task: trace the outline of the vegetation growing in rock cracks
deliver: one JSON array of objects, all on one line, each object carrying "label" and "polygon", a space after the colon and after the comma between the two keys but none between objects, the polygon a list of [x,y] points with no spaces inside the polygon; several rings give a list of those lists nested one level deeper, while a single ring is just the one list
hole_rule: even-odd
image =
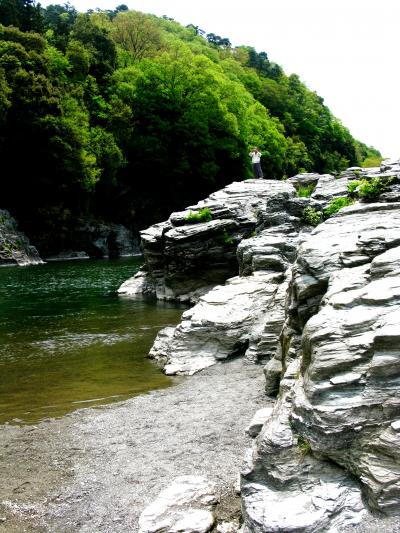
[{"label": "vegetation growing in rock cracks", "polygon": [[336,198],[330,202],[330,203],[327,208],[326,207],[323,211],[324,218],[328,218],[343,208],[353,204],[355,200],[351,198],[347,197],[339,197],[341,198]]},{"label": "vegetation growing in rock cracks", "polygon": [[208,209],[207,207],[202,209],[197,212],[191,212],[186,216],[185,221],[188,223],[193,224],[203,222],[208,222],[212,220],[212,214],[209,208]]},{"label": "vegetation growing in rock cracks", "polygon": [[393,176],[388,176],[378,177],[380,176],[367,180],[369,179],[355,180],[350,181],[348,185],[348,196],[333,199],[328,206],[321,212],[310,206],[306,207],[303,212],[303,220],[308,224],[315,226],[327,219],[343,208],[353,204],[358,197],[367,201],[374,201],[382,194],[395,179]]},{"label": "vegetation growing in rock cracks", "polygon": [[377,199],[388,187],[395,179],[393,176],[389,176],[379,177],[380,176],[367,180],[369,179],[355,180],[351,181],[348,185],[348,192],[350,196],[354,197],[358,197],[364,199],[368,201],[373,201]]},{"label": "vegetation growing in rock cracks", "polygon": [[300,185],[295,189],[297,189],[297,193],[299,197],[310,197],[314,190],[316,186],[315,184],[311,184],[307,185]]},{"label": "vegetation growing in rock cracks", "polygon": [[307,206],[303,211],[303,215],[302,217],[305,222],[313,226],[316,226],[323,221],[323,213],[310,206]]},{"label": "vegetation growing in rock cracks", "polygon": [[348,183],[347,188],[349,196],[354,197],[357,195],[357,189],[359,186],[361,182],[360,180],[353,180]]},{"label": "vegetation growing in rock cracks", "polygon": [[304,457],[312,453],[311,445],[309,441],[301,435],[297,435],[297,442],[301,455]]},{"label": "vegetation growing in rock cracks", "polygon": [[316,226],[336,213],[344,207],[351,205],[356,201],[352,198],[348,197],[340,197],[332,200],[328,206],[322,212],[310,206],[306,207],[303,212],[303,219],[306,223],[311,225]]},{"label": "vegetation growing in rock cracks", "polygon": [[220,238],[220,239],[222,243],[230,246],[234,244],[235,240],[234,242],[233,236],[229,234],[226,229],[224,229]]},{"label": "vegetation growing in rock cracks", "polygon": [[324,104],[323,99],[304,85],[296,74],[287,75],[265,52],[258,52],[250,46],[233,47],[228,38],[204,32],[193,24],[184,27],[168,17],[157,17],[130,10],[123,4],[112,10],[78,12],[70,3],[43,8],[33,0],[8,0],[0,3],[0,150],[2,154],[2,207],[8,208],[41,251],[48,252],[52,242],[63,248],[73,247],[75,227],[88,218],[115,221],[137,230],[164,219],[170,214],[239,178],[244,179],[252,174],[248,148],[257,144],[263,153],[263,171],[272,178],[295,175],[299,169],[323,173],[338,171],[380,153],[356,140]]}]

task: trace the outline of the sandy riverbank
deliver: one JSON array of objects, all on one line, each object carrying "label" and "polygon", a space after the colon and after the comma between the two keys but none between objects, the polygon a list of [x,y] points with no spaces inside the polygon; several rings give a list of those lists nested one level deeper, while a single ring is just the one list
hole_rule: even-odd
[{"label": "sandy riverbank", "polygon": [[245,449],[251,442],[243,431],[257,409],[270,403],[263,393],[264,382],[261,366],[245,365],[242,360],[234,360],[208,369],[194,376],[180,380],[176,386],[102,408],[81,410],[59,419],[53,419],[29,427],[0,426],[0,532],[88,532],[136,532],[139,514],[175,476],[186,474],[202,474],[216,482],[222,493],[221,513],[236,514],[240,504],[234,490]]}]

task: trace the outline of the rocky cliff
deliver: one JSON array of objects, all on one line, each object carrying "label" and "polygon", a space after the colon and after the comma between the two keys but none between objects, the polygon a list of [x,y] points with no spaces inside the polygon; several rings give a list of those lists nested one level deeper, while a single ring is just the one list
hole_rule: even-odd
[{"label": "rocky cliff", "polygon": [[0,265],[18,265],[23,266],[33,264],[38,264],[43,263],[35,247],[30,245],[29,241],[25,235],[18,231],[16,221],[11,216],[8,211],[0,210]]},{"label": "rocky cliff", "polygon": [[132,231],[120,224],[110,223],[98,221],[99,222],[91,222],[87,221],[76,230],[75,238],[78,249],[84,250],[91,257],[113,258],[140,255],[141,253],[137,240],[133,235]]},{"label": "rocky cliff", "polygon": [[95,258],[111,258],[135,256],[141,255],[138,240],[129,229],[122,225],[103,221],[86,220],[82,222],[74,230],[71,242],[73,242],[74,250],[70,249],[59,249],[60,243],[53,243],[52,248],[58,252],[45,256],[47,261]]},{"label": "rocky cliff", "polygon": [[[168,221],[152,226],[140,234],[145,262],[145,268],[121,286],[119,292],[130,295],[153,294],[159,299],[193,302],[197,301],[200,295],[219,283],[223,283],[228,278],[238,273],[238,265],[236,257],[236,248],[240,241],[251,236],[258,225],[258,218],[266,208],[266,201],[280,192],[285,192],[290,195],[296,195],[292,186],[283,182],[255,180],[248,180],[244,182],[235,182],[193,206],[189,206],[185,211],[172,214]],[[199,215],[195,224],[193,220],[193,215]],[[202,213],[208,214],[203,218],[208,220],[202,220]]]},{"label": "rocky cliff", "polygon": [[[168,221],[143,232],[146,269],[122,288],[124,292],[151,292],[162,298],[197,301],[196,305],[183,314],[181,325],[160,332],[150,355],[164,361],[166,373],[192,373],[227,358],[242,355],[250,362],[265,362],[266,394],[277,395],[276,402],[246,458],[241,480],[244,532],[337,531],[364,520],[371,510],[387,514],[399,514],[400,492],[400,178],[400,162],[387,162],[377,169],[350,168],[340,176],[301,174],[283,182],[252,180],[233,184],[183,213],[173,214]],[[187,212],[199,210],[209,206],[213,219],[196,225],[188,224]],[[353,195],[357,201],[328,218],[333,200],[344,197],[349,204]],[[297,193],[310,186],[311,197],[300,198]],[[314,229],[311,224],[326,219]]]}]

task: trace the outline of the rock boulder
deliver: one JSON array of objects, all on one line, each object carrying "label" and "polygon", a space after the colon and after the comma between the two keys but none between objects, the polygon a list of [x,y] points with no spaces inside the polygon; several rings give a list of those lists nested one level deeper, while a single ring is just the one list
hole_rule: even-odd
[{"label": "rock boulder", "polygon": [[17,224],[14,218],[12,218],[9,212],[4,210],[0,210],[0,265],[17,265],[21,266],[41,264],[43,263],[36,248],[30,244],[27,237],[17,229]]},{"label": "rock boulder", "polygon": [[171,533],[207,533],[213,527],[215,520],[212,510],[214,505],[218,502],[215,486],[205,478],[198,476],[182,476],[175,479],[171,486],[162,491],[156,500],[147,507],[142,513],[139,520],[139,533],[157,533],[161,531],[167,531]]}]

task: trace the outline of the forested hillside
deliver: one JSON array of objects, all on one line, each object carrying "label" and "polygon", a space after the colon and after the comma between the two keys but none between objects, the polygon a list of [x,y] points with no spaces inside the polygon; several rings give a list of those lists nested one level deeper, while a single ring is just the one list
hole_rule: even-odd
[{"label": "forested hillside", "polygon": [[99,219],[122,223],[136,230],[165,218],[171,211],[179,209],[234,180],[240,180],[250,176],[249,148],[257,144],[263,153],[263,169],[267,177],[280,179],[303,170],[331,172],[361,163],[368,156],[379,156],[379,152],[357,141],[324,104],[322,98],[307,88],[296,75],[288,75],[263,52],[259,53],[249,46],[232,47],[228,38],[205,32],[193,25],[185,27],[166,17],[160,18],[133,11],[122,5],[111,11],[78,12],[70,5],[52,5],[44,9],[30,0],[0,0],[0,101],[1,207],[9,210],[39,249],[45,251],[73,246],[75,228],[82,220]]}]

